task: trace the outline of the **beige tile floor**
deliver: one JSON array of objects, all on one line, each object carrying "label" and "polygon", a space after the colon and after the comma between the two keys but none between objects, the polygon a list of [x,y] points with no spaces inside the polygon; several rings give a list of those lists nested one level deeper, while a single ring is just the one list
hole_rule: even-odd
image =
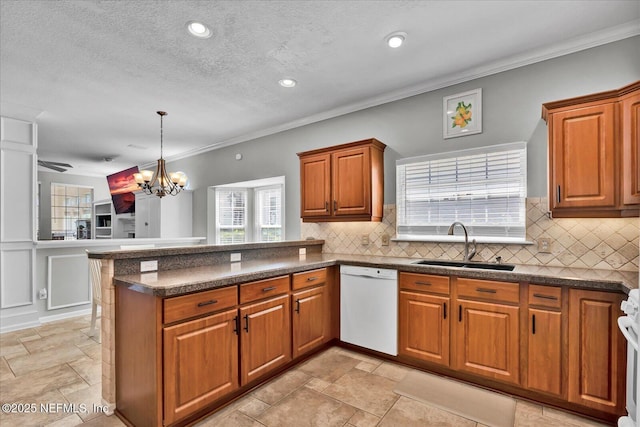
[{"label": "beige tile floor", "polygon": [[[398,427],[411,426],[455,426],[484,427],[477,423],[394,393],[393,389],[409,370],[407,368],[335,347],[329,349],[278,377],[236,402],[197,424],[200,427],[263,426],[270,427],[331,426],[365,427],[372,426]],[[101,390],[101,350],[96,338],[88,337],[89,316],[50,323],[36,328],[0,334],[0,402],[35,405],[35,412],[23,413],[32,406],[21,407],[22,413],[0,412],[1,427],[18,426],[123,426],[115,416],[107,417],[100,412]],[[553,409],[517,400],[515,426],[529,427],[562,426],[600,426],[600,424]]]}]

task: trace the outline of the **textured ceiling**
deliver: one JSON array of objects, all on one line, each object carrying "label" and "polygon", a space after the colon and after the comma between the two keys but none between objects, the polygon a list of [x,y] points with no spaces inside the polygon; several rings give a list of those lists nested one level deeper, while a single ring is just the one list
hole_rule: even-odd
[{"label": "textured ceiling", "polygon": [[[109,1],[1,0],[0,20],[0,102],[2,115],[38,121],[40,159],[73,163],[73,173],[107,174],[136,165],[154,162],[159,154],[159,122],[156,110],[168,111],[165,121],[165,157],[183,156],[209,147],[222,146],[397,99],[502,70],[640,34],[640,1],[261,1],[113,0]],[[201,41],[187,34],[185,24],[192,19],[210,24],[214,36]],[[404,47],[393,50],[384,45],[385,37],[396,30],[409,34]],[[282,89],[277,82],[286,75],[300,82],[294,89]],[[104,157],[115,158],[107,164]]]}]

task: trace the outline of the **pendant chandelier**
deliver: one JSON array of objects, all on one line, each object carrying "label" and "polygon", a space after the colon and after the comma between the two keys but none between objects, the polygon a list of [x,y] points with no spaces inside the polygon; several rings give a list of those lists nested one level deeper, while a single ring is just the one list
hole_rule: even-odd
[{"label": "pendant chandelier", "polygon": [[160,138],[161,142],[160,157],[157,161],[157,167],[155,172],[150,170],[144,170],[134,174],[134,178],[140,189],[145,193],[150,195],[153,194],[161,198],[166,195],[170,195],[174,196],[184,189],[188,179],[187,175],[181,172],[171,173],[167,173],[163,156],[163,117],[168,114],[163,111],[157,111],[157,114],[160,115]]}]

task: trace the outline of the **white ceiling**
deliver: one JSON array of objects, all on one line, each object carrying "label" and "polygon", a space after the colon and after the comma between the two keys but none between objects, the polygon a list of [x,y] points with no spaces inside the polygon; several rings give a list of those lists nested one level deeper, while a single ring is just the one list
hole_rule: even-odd
[{"label": "white ceiling", "polygon": [[[63,0],[1,0],[0,45],[1,114],[7,116],[37,121],[39,128],[39,159],[72,163],[74,169],[66,173],[109,174],[135,165],[152,164],[159,155],[159,109],[169,113],[164,122],[165,157],[171,159],[238,142],[523,65],[640,34],[640,0],[621,1],[311,1]],[[199,20],[211,26],[214,36],[203,41],[187,34],[186,21]],[[395,51],[384,44],[385,37],[396,30],[408,33],[405,45]],[[298,87],[284,90],[277,81],[286,76],[298,80]],[[110,164],[103,160],[106,156],[114,159]]]}]

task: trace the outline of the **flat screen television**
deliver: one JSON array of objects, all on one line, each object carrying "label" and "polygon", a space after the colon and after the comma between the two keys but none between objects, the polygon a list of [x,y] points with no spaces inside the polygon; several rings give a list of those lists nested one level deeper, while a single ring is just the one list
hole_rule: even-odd
[{"label": "flat screen television", "polygon": [[108,183],[112,200],[116,214],[131,213],[135,212],[135,196],[134,191],[138,190],[138,186],[134,179],[133,174],[139,171],[137,166],[107,176]]}]

